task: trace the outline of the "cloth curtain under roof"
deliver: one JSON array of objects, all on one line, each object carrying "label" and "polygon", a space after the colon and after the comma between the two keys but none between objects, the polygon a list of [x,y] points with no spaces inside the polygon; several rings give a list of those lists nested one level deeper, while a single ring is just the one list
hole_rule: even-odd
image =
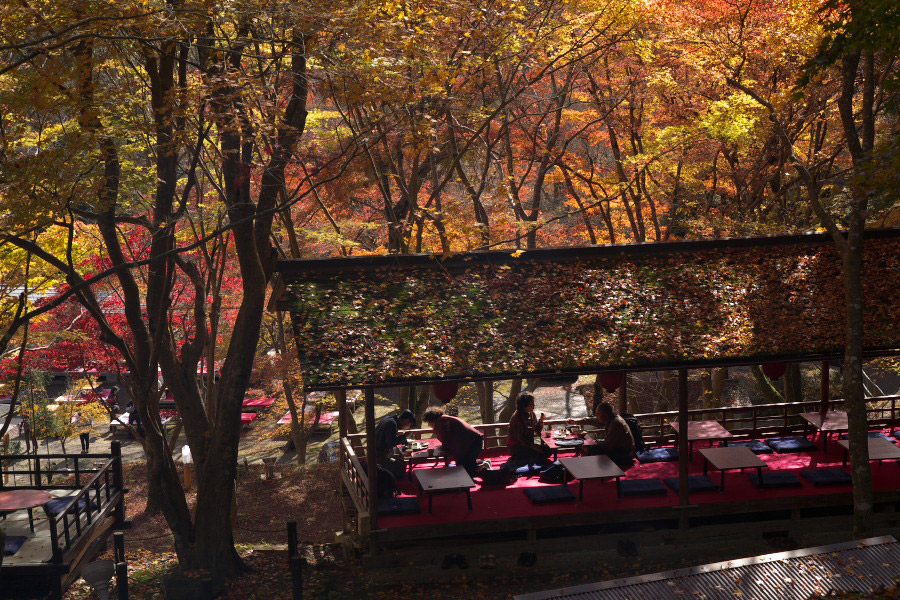
[{"label": "cloth curtain under roof", "polygon": [[[290,311],[307,390],[322,389],[624,369],[642,369],[840,356],[844,346],[844,301],[840,260],[829,237],[817,235],[542,250],[523,252],[481,252],[442,256],[387,256],[281,262],[278,269],[285,285],[278,307]],[[896,317],[900,301],[900,230],[877,230],[865,241],[864,276],[866,352],[888,354],[900,348]]]}]

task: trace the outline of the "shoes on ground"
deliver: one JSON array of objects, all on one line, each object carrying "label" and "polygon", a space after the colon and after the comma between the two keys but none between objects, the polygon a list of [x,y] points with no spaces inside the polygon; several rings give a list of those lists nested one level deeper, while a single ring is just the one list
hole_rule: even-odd
[{"label": "shoes on ground", "polygon": [[496,560],[494,554],[486,554],[479,557],[479,567],[482,569],[492,569],[496,568]]},{"label": "shoes on ground", "polygon": [[534,566],[537,561],[537,554],[530,552],[524,552],[519,555],[517,563],[519,566],[528,567]]}]

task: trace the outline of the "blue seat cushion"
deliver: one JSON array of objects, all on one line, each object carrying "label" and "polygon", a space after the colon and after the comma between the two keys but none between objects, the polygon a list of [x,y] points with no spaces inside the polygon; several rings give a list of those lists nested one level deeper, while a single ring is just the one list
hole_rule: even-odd
[{"label": "blue seat cushion", "polygon": [[656,448],[642,452],[637,454],[638,462],[645,463],[673,462],[678,461],[679,457],[678,450],[672,447],[664,447],[660,448]]},{"label": "blue seat cushion", "polygon": [[385,498],[379,501],[378,510],[378,515],[399,515],[416,514],[420,513],[420,506],[418,497],[396,497],[392,498]]},{"label": "blue seat cushion", "polygon": [[752,440],[748,441],[729,441],[728,446],[741,446],[748,447],[755,454],[772,454],[774,451],[772,447],[760,440]]},{"label": "blue seat cushion", "polygon": [[815,486],[838,485],[852,484],[852,478],[850,474],[841,469],[831,468],[829,469],[821,469],[802,471],[800,475]]},{"label": "blue seat cushion", "polygon": [[763,487],[767,489],[797,487],[802,487],[802,482],[793,473],[781,471],[767,472],[763,472],[763,486],[761,486],[756,471],[749,473],[750,481],[757,487]]},{"label": "blue seat cushion", "polygon": [[[690,475],[688,478],[688,488],[689,492],[695,492],[714,491],[720,489],[717,485],[705,475]],[[680,477],[671,477],[664,480],[665,484],[676,492],[680,490]]]},{"label": "blue seat cushion", "polygon": [[[868,438],[883,438],[889,441],[893,441],[890,437],[881,432],[868,432]],[[838,438],[843,440],[848,439],[848,433],[842,433]]]},{"label": "blue seat cushion", "polygon": [[659,479],[646,479],[620,480],[620,490],[623,497],[643,496],[654,495],[664,495],[668,493],[667,489]]},{"label": "blue seat cushion", "polygon": [[514,472],[517,476],[522,477],[527,477],[539,475],[544,466],[534,463],[536,464],[528,464],[521,466],[517,467]]},{"label": "blue seat cushion", "polygon": [[817,446],[805,437],[801,436],[792,436],[794,437],[773,438],[766,441],[767,444],[779,453],[786,453],[807,452],[817,450]]},{"label": "blue seat cushion", "polygon": [[27,536],[9,536],[5,538],[4,551],[4,555],[10,556],[15,554],[27,540]]},{"label": "blue seat cushion", "polygon": [[[46,512],[52,516],[58,516],[66,506],[71,502],[72,498],[70,497],[60,497],[52,500],[45,505]],[[85,508],[86,500],[83,495],[69,510],[70,515]],[[92,501],[89,506],[93,510],[97,509],[96,504]]]},{"label": "blue seat cushion", "polygon": [[567,486],[559,485],[553,485],[549,486],[524,488],[525,493],[533,503],[540,504],[569,501],[575,501],[575,495],[569,490]]},{"label": "blue seat cushion", "polygon": [[900,440],[900,429],[894,429],[891,435],[895,438],[899,440]]}]

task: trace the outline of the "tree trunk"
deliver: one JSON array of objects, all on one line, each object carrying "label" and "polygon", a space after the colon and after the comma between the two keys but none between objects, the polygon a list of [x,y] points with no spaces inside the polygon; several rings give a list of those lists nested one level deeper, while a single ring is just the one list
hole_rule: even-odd
[{"label": "tree trunk", "polygon": [[422,416],[429,405],[430,390],[430,386],[420,386],[417,390],[417,394],[418,396],[415,402],[415,408],[414,413],[419,423],[421,423]]},{"label": "tree trunk", "polygon": [[716,406],[722,406],[725,381],[727,377],[727,368],[714,368],[712,371],[712,394]]},{"label": "tree trunk", "polygon": [[712,377],[710,370],[702,370],[700,376],[702,387],[702,404],[704,408],[711,408],[715,407],[715,400],[713,392]]},{"label": "tree trunk", "polygon": [[778,391],[772,384],[768,377],[763,373],[761,367],[758,365],[751,365],[751,371],[760,387],[760,390],[764,397],[764,404],[774,404],[783,402],[785,400]]},{"label": "tree trunk", "polygon": [[662,396],[657,404],[656,409],[657,412],[664,412],[669,410],[673,406],[677,406],[678,382],[678,372],[670,370],[663,373],[663,391]]},{"label": "tree trunk", "polygon": [[[493,383],[489,381],[485,382],[476,382],[475,384],[479,400],[482,423],[486,424],[496,422],[493,398]],[[485,431],[485,436],[493,436],[497,434],[496,429],[492,429]],[[485,447],[495,445],[495,443],[486,441]]]},{"label": "tree trunk", "polygon": [[509,396],[506,403],[501,410],[497,418],[498,422],[508,422],[516,409],[516,402],[518,397],[522,390],[522,378],[515,378],[511,380]]},{"label": "tree trunk", "polygon": [[784,377],[784,396],[785,402],[800,402],[803,400],[802,387],[802,380],[801,376],[800,363],[794,362],[788,364]]},{"label": "tree trunk", "polygon": [[[854,501],[853,530],[854,537],[861,538],[872,536],[873,500],[872,479],[868,449],[868,426],[866,404],[864,395],[862,354],[864,337],[862,279],[863,264],[862,260],[864,219],[859,211],[854,211],[847,239],[847,247],[843,257],[843,280],[846,302],[847,337],[843,371],[843,389],[848,418],[848,435],[850,442],[850,459]],[[855,195],[865,191],[854,190]]]}]

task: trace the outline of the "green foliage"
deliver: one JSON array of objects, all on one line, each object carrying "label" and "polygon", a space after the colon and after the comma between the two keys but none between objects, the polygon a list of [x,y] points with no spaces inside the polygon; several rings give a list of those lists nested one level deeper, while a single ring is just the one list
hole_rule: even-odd
[{"label": "green foliage", "polygon": [[710,104],[707,113],[700,119],[700,126],[710,137],[735,146],[746,146],[755,138],[754,131],[759,121],[759,106],[753,99],[742,93],[730,94],[726,99],[716,101]]}]

